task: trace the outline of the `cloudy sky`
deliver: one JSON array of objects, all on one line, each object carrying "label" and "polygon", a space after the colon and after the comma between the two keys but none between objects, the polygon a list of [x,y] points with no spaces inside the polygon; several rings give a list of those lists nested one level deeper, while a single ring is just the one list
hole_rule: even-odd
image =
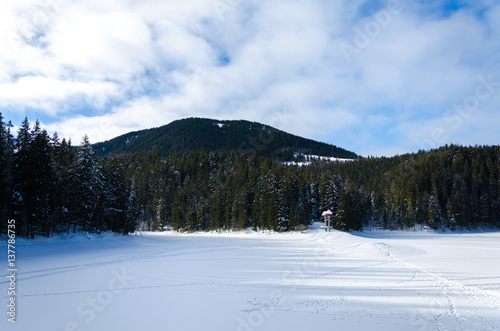
[{"label": "cloudy sky", "polygon": [[59,0],[19,0],[0,2],[0,113],[18,126],[26,115],[31,122],[39,118],[45,128],[78,144],[86,133],[94,143],[134,130],[160,126],[184,117],[204,117],[222,119],[244,119],[265,123],[295,134],[341,146],[362,155],[391,155],[438,147],[447,143],[469,144],[500,144],[500,3],[495,0],[400,0]]}]

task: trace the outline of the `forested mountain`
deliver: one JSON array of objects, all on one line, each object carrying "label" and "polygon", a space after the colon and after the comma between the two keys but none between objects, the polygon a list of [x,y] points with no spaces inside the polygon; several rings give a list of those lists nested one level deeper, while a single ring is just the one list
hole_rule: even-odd
[{"label": "forested mountain", "polygon": [[36,122],[31,126],[27,119],[21,125],[15,138],[11,131],[12,125],[4,123],[0,115],[0,234],[6,234],[8,219],[15,219],[17,235],[27,237],[79,230],[92,232],[107,231],[127,233],[137,228],[156,230],[169,226],[182,231],[199,231],[225,229],[269,229],[284,231],[319,220],[322,212],[329,209],[334,213],[334,228],[349,231],[374,226],[390,229],[408,229],[425,226],[435,229],[457,229],[500,228],[500,146],[467,147],[452,145],[433,150],[386,158],[358,158],[351,162],[330,162],[318,160],[307,166],[290,165],[274,156],[264,156],[239,150],[201,148],[193,151],[171,152],[165,157],[157,148],[152,151],[97,156],[86,136],[76,152],[68,141],[50,135]]},{"label": "forested mountain", "polygon": [[277,157],[281,160],[294,161],[294,153],[300,153],[351,159],[356,158],[356,154],[336,146],[299,137],[260,123],[245,121],[222,121],[198,118],[189,118],[175,121],[167,125],[157,128],[133,132],[118,137],[111,140],[93,145],[99,156],[110,154],[125,154],[151,151],[156,149],[163,158],[175,152],[179,153],[200,150],[212,151],[221,150],[231,151],[235,150],[248,153],[252,153],[260,156]]}]

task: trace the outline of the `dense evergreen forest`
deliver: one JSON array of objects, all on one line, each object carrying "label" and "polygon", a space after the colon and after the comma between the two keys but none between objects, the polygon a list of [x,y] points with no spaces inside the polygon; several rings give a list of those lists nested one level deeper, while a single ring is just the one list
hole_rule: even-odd
[{"label": "dense evergreen forest", "polygon": [[426,226],[435,229],[500,228],[500,147],[478,147],[446,146],[439,149],[386,158],[361,158],[348,162],[334,162],[316,161],[307,166],[288,165],[276,157],[268,157],[239,150],[204,150],[173,152],[166,157],[158,150],[97,157],[86,136],[76,152],[69,141],[50,135],[36,122],[31,126],[26,118],[14,138],[10,125],[0,120],[0,215],[4,234],[8,219],[15,219],[19,235],[30,237],[77,230],[94,232],[109,231],[128,233],[139,227],[150,230],[158,230],[168,227],[182,231],[197,231],[247,228],[286,231],[319,219],[322,212],[330,208],[334,214],[334,224],[336,228],[348,231],[374,226],[389,229],[409,229]]},{"label": "dense evergreen forest", "polygon": [[137,186],[139,207],[145,227],[154,230],[170,224],[177,230],[204,230],[240,228],[269,229],[284,231],[293,229],[300,224],[308,224],[313,220],[319,220],[322,212],[329,209],[335,214],[335,227],[344,230],[360,230],[364,227],[380,227],[388,229],[407,229],[426,226],[433,229],[460,229],[499,228],[500,221],[500,147],[471,147],[447,146],[440,149],[389,158],[367,158],[349,162],[317,162],[303,167],[287,165],[273,159],[235,152],[211,152],[201,151],[173,155],[163,160],[157,152],[127,156],[123,162],[128,165],[128,177],[133,179]]},{"label": "dense evergreen forest", "polygon": [[131,181],[127,179],[125,174],[126,168],[118,159],[108,158],[97,159],[87,137],[83,138],[81,146],[76,154],[69,141],[59,139],[56,133],[50,137],[46,130],[42,129],[38,120],[32,127],[26,118],[22,123],[15,139],[11,131],[12,125],[4,123],[0,113],[0,214],[3,234],[7,231],[7,219],[15,219],[16,235],[32,238],[36,235],[49,236],[54,233],[68,232],[76,230],[94,232],[109,230],[117,232],[128,233],[135,230],[138,219],[136,196]]},{"label": "dense evergreen forest", "polygon": [[339,166],[329,164],[326,168],[344,178],[344,185],[359,192],[368,203],[364,210],[369,211],[368,217],[364,219],[365,224],[391,229],[405,229],[420,226],[427,226],[434,229],[459,229],[500,228],[500,146],[485,146],[467,147],[452,145],[437,149],[387,158],[367,158]]}]

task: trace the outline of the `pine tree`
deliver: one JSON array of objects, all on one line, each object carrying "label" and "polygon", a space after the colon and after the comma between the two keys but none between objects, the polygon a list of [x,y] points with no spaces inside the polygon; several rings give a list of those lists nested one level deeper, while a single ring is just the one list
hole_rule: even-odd
[{"label": "pine tree", "polygon": [[10,131],[12,125],[10,122],[7,124],[3,122],[2,114],[0,112],[0,224],[2,227],[1,233],[7,230],[7,220],[12,217],[10,205],[12,192],[12,185],[13,181],[12,174],[14,147],[13,137]]},{"label": "pine tree", "polygon": [[348,186],[341,191],[338,207],[337,214],[334,220],[335,228],[347,231],[361,231],[365,217],[365,210],[367,203],[362,195],[354,189]]},{"label": "pine tree", "polygon": [[211,230],[221,229],[223,224],[223,211],[225,210],[225,206],[223,204],[223,194],[220,185],[216,187],[210,203],[211,207]]},{"label": "pine tree", "polygon": [[349,229],[349,223],[350,225],[352,214],[351,216],[352,208],[351,201],[348,194],[345,190],[341,190],[340,196],[336,215],[334,221],[334,228],[345,231]]},{"label": "pine tree", "polygon": [[54,225],[54,220],[50,217],[52,216],[53,198],[53,193],[55,189],[55,176],[52,165],[52,150],[50,138],[47,132],[41,129],[39,121],[36,121],[31,134],[33,140],[30,146],[30,165],[31,169],[30,173],[32,177],[30,181],[31,199],[30,203],[32,210],[31,216],[33,217],[31,222],[33,234],[41,234],[49,236],[53,229]]},{"label": "pine tree", "polygon": [[310,204],[309,191],[307,185],[303,184],[301,188],[298,201],[297,210],[297,215],[296,224],[291,224],[294,226],[301,224],[306,225],[311,225],[311,208]]},{"label": "pine tree", "polygon": [[309,186],[309,202],[310,210],[309,219],[314,221],[318,221],[319,219],[320,212],[319,195],[318,184],[314,182],[311,182]]},{"label": "pine tree", "polygon": [[238,218],[236,227],[239,229],[243,229],[247,228],[248,224],[250,205],[248,197],[248,194],[246,185],[245,185],[241,187],[237,196],[238,197],[237,202],[237,212]]},{"label": "pine tree", "polygon": [[289,191],[291,190],[290,183],[291,179],[287,173],[279,175],[278,186],[279,188],[277,194],[277,229],[280,231],[288,231],[290,227],[290,217],[292,201],[290,199],[289,195],[290,195]]},{"label": "pine tree", "polygon": [[125,173],[125,168],[121,160],[116,157],[111,159],[107,158],[102,159],[100,169],[101,167],[103,182],[101,196],[101,203],[103,207],[103,213],[105,229],[117,232],[124,232],[125,225],[127,222],[127,216],[128,204],[130,196],[129,189],[130,185],[127,181]]},{"label": "pine tree", "polygon": [[275,230],[279,230],[278,223],[278,191],[276,178],[275,173],[272,168],[266,169],[266,164],[264,164],[262,169],[265,173],[261,204],[261,214],[263,218],[263,226]]},{"label": "pine tree", "polygon": [[125,221],[123,225],[123,236],[129,233],[133,233],[136,229],[138,224],[138,220],[140,215],[139,211],[137,208],[138,204],[137,197],[137,193],[132,182],[128,191],[129,195],[126,208],[126,216]]},{"label": "pine tree", "polygon": [[175,190],[172,209],[172,222],[174,230],[177,231],[184,229],[186,225],[185,220],[186,211],[185,200],[185,196],[184,192],[182,188],[178,188]]},{"label": "pine tree", "polygon": [[29,121],[26,117],[18,131],[16,142],[16,152],[14,156],[14,164],[13,171],[14,175],[13,194],[13,204],[16,216],[18,220],[17,225],[27,238],[33,237],[32,228],[32,216],[33,212],[31,204],[33,200],[31,188],[33,179],[32,172],[30,150],[33,138],[31,134]]},{"label": "pine tree", "polygon": [[340,186],[341,179],[337,176],[332,175],[328,170],[327,172],[322,174],[321,181],[321,191],[322,195],[321,200],[321,205],[322,211],[331,210],[335,218],[339,201],[339,194],[341,189]]},{"label": "pine tree", "polygon": [[53,171],[55,178],[54,191],[52,195],[53,199],[53,208],[52,217],[55,221],[56,229],[54,230],[61,232],[69,232],[70,223],[75,222],[75,217],[70,211],[75,210],[73,197],[72,199],[74,186],[72,185],[70,173],[75,161],[76,156],[70,141],[66,141],[64,137],[60,143],[56,134],[52,139],[52,161]]},{"label": "pine tree", "polygon": [[[7,133],[1,112],[0,113],[0,208],[1,212],[0,215],[2,222],[6,217],[7,212],[8,193],[6,189],[6,183],[7,159],[7,154],[8,150],[7,143]],[[4,227],[2,227],[2,232],[4,231]]]},{"label": "pine tree", "polygon": [[73,198],[76,202],[74,212],[83,231],[99,232],[103,228],[102,219],[102,211],[100,201],[102,190],[102,176],[94,152],[87,135],[85,135],[80,146],[71,175],[75,189]]},{"label": "pine tree", "polygon": [[12,192],[12,172],[14,149],[14,141],[10,129],[13,125],[9,122],[8,124],[4,123],[2,113],[0,113],[0,219],[0,225],[2,225],[2,229],[0,233],[3,233],[7,227],[7,221],[11,216],[10,203]]},{"label": "pine tree", "polygon": [[431,194],[429,198],[428,205],[428,220],[427,224],[430,228],[435,229],[437,229],[441,223],[442,219],[442,216],[434,194]]}]

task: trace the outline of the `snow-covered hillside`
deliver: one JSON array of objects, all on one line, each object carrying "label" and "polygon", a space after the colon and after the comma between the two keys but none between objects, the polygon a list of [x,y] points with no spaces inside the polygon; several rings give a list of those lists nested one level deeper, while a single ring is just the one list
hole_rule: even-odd
[{"label": "snow-covered hillside", "polygon": [[[498,330],[500,318],[500,233],[453,234],[386,232],[369,232],[355,235],[339,232],[324,232],[315,229],[302,233],[260,233],[248,232],[209,234],[148,233],[142,236],[110,236],[102,238],[45,239],[33,242],[25,240],[18,243],[17,252],[18,275],[17,290],[18,315],[16,325],[9,324],[5,312],[0,324],[0,330],[215,330],[251,331],[259,330]],[[0,293],[6,311],[8,281],[5,268],[0,273]],[[7,251],[6,243],[2,241],[0,249]]]},{"label": "snow-covered hillside", "polygon": [[[284,162],[284,164],[291,165],[305,166],[310,164],[317,160],[331,162],[349,162],[354,161],[354,159],[350,159],[331,157],[327,156],[309,155],[299,155],[305,160],[303,161],[292,161]],[[296,158],[300,156],[297,154],[294,154],[295,159]]]}]

